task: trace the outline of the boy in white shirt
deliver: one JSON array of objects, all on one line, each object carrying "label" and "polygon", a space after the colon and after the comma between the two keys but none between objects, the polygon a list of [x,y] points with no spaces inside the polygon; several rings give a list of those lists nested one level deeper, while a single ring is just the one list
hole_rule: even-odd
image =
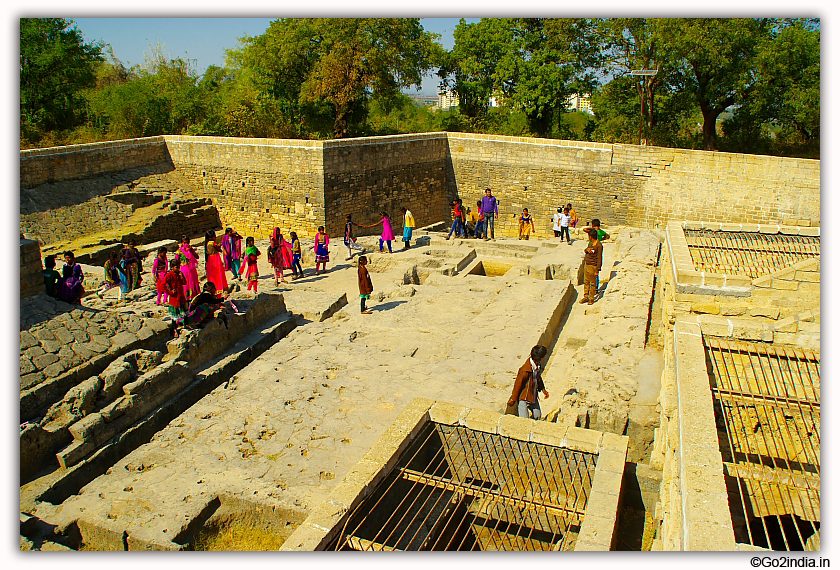
[{"label": "boy in white shirt", "polygon": [[563,209],[563,213],[559,216],[560,234],[559,236],[562,241],[564,233],[565,233],[568,245],[572,244],[570,237],[569,228],[571,217],[569,214],[569,207]]}]

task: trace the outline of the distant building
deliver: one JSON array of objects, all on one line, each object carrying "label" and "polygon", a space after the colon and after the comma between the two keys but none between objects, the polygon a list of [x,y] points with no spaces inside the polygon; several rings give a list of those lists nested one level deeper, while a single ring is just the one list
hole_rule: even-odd
[{"label": "distant building", "polygon": [[433,96],[417,94],[407,94],[408,98],[409,97],[417,103],[426,106],[436,106],[438,102],[438,96]]},{"label": "distant building", "polygon": [[437,107],[441,109],[447,109],[459,106],[459,99],[457,95],[454,91],[445,91],[439,93]]},{"label": "distant building", "polygon": [[567,109],[572,110],[580,111],[593,114],[590,95],[574,94],[567,99]]}]

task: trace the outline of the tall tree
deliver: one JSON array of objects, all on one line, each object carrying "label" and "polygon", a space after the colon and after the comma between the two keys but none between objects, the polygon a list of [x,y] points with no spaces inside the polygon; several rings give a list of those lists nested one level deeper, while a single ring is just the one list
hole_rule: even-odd
[{"label": "tall tree", "polygon": [[435,41],[438,36],[424,31],[418,19],[394,18],[327,18],[323,19],[282,19],[274,21],[264,35],[242,40],[243,49],[231,54],[231,61],[241,64],[253,84],[262,88],[295,115],[301,116],[306,105],[329,104],[333,112],[333,135],[337,138],[347,137],[350,129],[350,122],[363,111],[365,101],[371,96],[383,98],[395,97],[403,87],[420,84],[423,73],[437,63],[441,49]]},{"label": "tall tree", "polygon": [[657,19],[637,18],[611,18],[598,21],[599,38],[605,56],[603,69],[606,73],[620,77],[627,76],[634,70],[656,70],[656,75],[636,77],[629,83],[637,93],[639,100],[639,124],[637,142],[649,139],[656,124],[655,96],[661,89],[666,88],[673,72],[674,64],[673,59],[664,47],[664,42],[659,41],[656,33]]},{"label": "tall tree", "polygon": [[20,23],[20,121],[45,130],[70,128],[81,122],[85,103],[80,92],[96,83],[95,64],[102,60],[103,43],[85,43],[81,33],[74,25],[73,21],[61,18],[21,18]]},{"label": "tall tree", "polygon": [[755,83],[755,56],[763,37],[769,32],[770,24],[769,20],[737,18],[688,18],[684,19],[662,19],[657,25],[659,38],[680,62],[683,88],[693,95],[702,112],[704,150],[717,150],[717,119],[726,109],[745,100]]},{"label": "tall tree", "polygon": [[484,18],[479,23],[467,24],[462,20],[455,30],[455,45],[448,59],[448,65],[440,70],[446,82],[452,74],[462,113],[475,118],[487,112],[491,97],[508,109],[525,113],[529,130],[539,136],[546,136],[561,123],[560,118],[565,111],[567,98],[576,91],[589,92],[595,84],[590,70],[597,62],[598,50],[591,37],[591,27],[588,20],[579,19],[509,18]]},{"label": "tall tree", "polygon": [[753,113],[795,132],[802,141],[807,143],[820,137],[820,31],[817,22],[799,19],[791,21],[781,21],[773,27],[772,36],[763,43],[756,59],[756,84],[749,103]]}]

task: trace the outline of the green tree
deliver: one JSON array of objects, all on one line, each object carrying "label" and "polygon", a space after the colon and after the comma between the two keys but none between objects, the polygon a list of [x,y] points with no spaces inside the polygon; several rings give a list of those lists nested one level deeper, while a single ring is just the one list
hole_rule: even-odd
[{"label": "green tree", "polygon": [[323,19],[282,19],[274,21],[262,36],[242,38],[242,48],[230,53],[230,61],[243,70],[243,78],[258,90],[271,96],[283,110],[284,114],[301,121],[321,112],[324,102],[331,107],[333,117],[332,134],[337,138],[347,137],[352,128],[362,123],[367,101],[372,96],[383,100],[396,98],[402,88],[420,83],[424,72],[437,63],[442,50],[436,42],[437,36],[424,31],[418,19],[392,18],[327,18]]},{"label": "green tree", "polygon": [[72,20],[60,18],[20,18],[20,110],[21,126],[45,130],[66,129],[82,123],[84,116],[84,101],[80,92],[96,83],[95,66],[102,58],[103,43],[85,43],[81,33],[74,25]]},{"label": "green tree", "polygon": [[468,24],[462,18],[453,33],[455,43],[453,49],[447,53],[439,72],[444,90],[455,91],[458,96],[460,113],[469,118],[475,118],[486,114],[490,106],[490,100],[494,95],[501,99],[511,87],[497,73],[497,67],[508,68],[516,66],[514,61],[506,61],[515,37],[514,20],[502,18],[483,18],[477,23]]},{"label": "green tree", "polygon": [[206,92],[198,86],[198,77],[189,61],[181,58],[167,59],[159,47],[154,49],[144,66],[129,70],[121,69],[121,64],[110,63],[101,68],[99,76],[101,80],[95,89],[89,90],[86,94],[93,124],[111,136],[134,137],[187,133],[191,127],[205,120],[207,112]]},{"label": "green tree", "polygon": [[657,24],[658,38],[679,62],[680,87],[691,94],[701,109],[703,120],[703,149],[708,150],[717,150],[717,120],[721,113],[731,106],[742,102],[748,98],[755,84],[755,60],[758,49],[764,37],[770,30],[769,20],[737,18],[687,18],[683,19],[662,19]]},{"label": "green tree", "polygon": [[820,140],[820,32],[813,22],[800,20],[782,21],[773,27],[770,35],[760,46],[755,62],[756,80],[749,99],[739,110],[742,114],[747,114],[765,123],[773,123],[781,128],[780,135],[807,144]]},{"label": "green tree", "polygon": [[455,30],[455,45],[441,71],[447,85],[452,75],[462,112],[469,117],[487,116],[491,97],[510,111],[524,113],[528,130],[538,136],[550,136],[552,132],[561,131],[567,127],[562,117],[566,112],[566,101],[574,92],[590,92],[594,85],[594,78],[590,69],[597,63],[599,54],[592,40],[592,26],[590,21],[581,19],[507,18],[486,18],[475,24],[467,24],[462,20]]}]

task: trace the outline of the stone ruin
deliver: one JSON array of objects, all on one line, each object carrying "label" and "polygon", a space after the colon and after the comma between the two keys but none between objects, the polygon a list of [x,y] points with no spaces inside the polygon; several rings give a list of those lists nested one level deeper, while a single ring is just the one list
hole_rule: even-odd
[{"label": "stone ruin", "polygon": [[[415,231],[411,249],[379,254],[377,235],[362,235],[374,286],[369,315],[358,314],[355,256],[348,261],[334,233],[328,273],[312,276],[311,238],[304,238],[306,278],[276,286],[262,258],[259,294],[238,290],[225,318],[173,340],[149,282],[122,301],[88,296],[76,307],[46,296],[38,281],[42,253],[79,244],[87,279],[94,283],[103,254],[130,234],[150,251],[175,237],[184,201],[201,195],[193,176],[175,169],[153,176],[136,166],[80,179],[53,180],[22,190],[22,202],[77,185],[80,199],[21,216],[21,229],[36,240],[21,239],[20,521],[22,550],[195,550],[220,535],[268,533],[282,550],[820,550],[819,464],[820,238],[817,220],[780,218],[774,223],[671,219],[654,227],[614,222],[594,208],[608,233],[597,303],[580,306],[583,233],[575,229],[571,248],[543,231],[522,242],[502,224],[497,240],[445,239],[449,222],[442,217]],[[89,225],[83,234],[55,244],[45,221],[95,209],[139,188],[125,220],[144,218],[161,233]],[[543,422],[517,418],[505,408],[516,372],[535,343],[549,347],[543,376],[551,397],[542,400]],[[213,221],[198,217],[191,238],[236,219],[222,200],[200,198]],[[553,195],[540,197],[543,210],[560,201]],[[266,251],[265,230],[256,245]]]}]

